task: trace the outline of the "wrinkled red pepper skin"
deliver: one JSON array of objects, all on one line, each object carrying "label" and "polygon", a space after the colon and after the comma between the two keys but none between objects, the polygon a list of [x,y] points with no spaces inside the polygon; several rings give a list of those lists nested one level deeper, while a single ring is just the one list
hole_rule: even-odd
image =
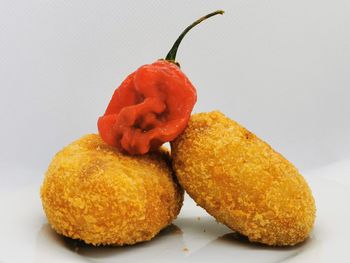
[{"label": "wrinkled red pepper skin", "polygon": [[176,64],[165,60],[159,60],[152,64],[142,66],[126,78],[114,93],[104,115],[98,119],[98,126],[99,134],[106,143],[130,154],[144,154],[158,148],[164,143],[174,140],[186,127],[192,110],[197,99],[196,90],[189,80]]}]

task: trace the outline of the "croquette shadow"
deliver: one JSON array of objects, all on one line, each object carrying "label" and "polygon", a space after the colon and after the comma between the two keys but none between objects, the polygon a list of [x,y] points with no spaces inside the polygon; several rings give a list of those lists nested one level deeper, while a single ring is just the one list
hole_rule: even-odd
[{"label": "croquette shadow", "polygon": [[252,242],[245,236],[237,232],[232,232],[232,230],[223,224],[219,223],[214,218],[207,216],[209,217],[202,217],[198,218],[194,217],[185,217],[176,219],[175,223],[182,228],[186,232],[193,232],[202,233],[204,232],[206,236],[217,237],[217,238],[214,242],[223,242],[231,245],[237,247],[245,247],[251,249],[276,250],[286,251],[291,250],[295,250],[305,246],[310,242],[309,238],[302,242],[296,245],[292,246],[271,246],[263,244],[256,242]]},{"label": "croquette shadow", "polygon": [[[254,242],[250,242],[247,237],[236,232],[234,232],[224,225],[216,221],[213,217],[208,216],[194,217],[180,217],[174,222],[183,230],[185,235],[196,236],[197,239],[206,240],[209,242],[203,242],[201,246],[196,248],[195,253],[189,254],[187,259],[195,262],[199,262],[203,260],[203,258],[215,260],[217,258],[223,258],[223,262],[231,262],[232,259],[236,259],[239,262],[251,262],[251,257],[257,258],[255,262],[259,262],[259,257],[263,257],[267,256],[278,260],[282,258],[285,260],[296,257],[301,251],[308,246],[304,246],[312,240],[308,240],[295,246],[286,246],[282,247],[270,246]],[[191,252],[191,247],[189,244],[189,249]],[[249,253],[249,259],[246,257]]]},{"label": "croquette shadow", "polygon": [[[63,240],[66,245],[67,248],[71,249],[76,250],[76,248],[84,248],[93,249],[108,248],[106,249],[113,248],[111,249],[126,247],[134,247],[141,246],[148,242],[148,241],[141,242],[133,245],[115,246],[117,245],[102,245],[96,246],[89,244],[85,243],[83,240],[75,239],[74,239],[60,235],[59,235]],[[156,240],[165,236],[169,234],[181,233],[181,229],[176,226],[177,225],[171,224],[159,232],[152,240]]]},{"label": "croquette shadow", "polygon": [[46,236],[49,235],[49,239],[56,243],[60,243],[63,247],[76,254],[80,256],[91,258],[106,258],[123,254],[133,253],[137,250],[145,250],[143,249],[151,250],[153,255],[154,253],[156,257],[157,251],[163,251],[160,247],[164,244],[171,244],[175,247],[179,247],[179,251],[183,247],[182,232],[178,226],[171,224],[159,232],[151,241],[141,242],[134,245],[116,246],[110,245],[106,245],[94,246],[90,244],[86,244],[83,240],[72,239],[58,234],[52,229],[47,225],[43,225],[44,231]]},{"label": "croquette shadow", "polygon": [[254,249],[275,250],[295,250],[300,248],[304,246],[309,242],[309,238],[302,242],[293,246],[271,246],[264,244],[259,243],[257,242],[253,242],[249,241],[248,237],[245,236],[237,232],[232,232],[224,235],[218,238],[217,240],[221,242],[225,242],[230,243],[241,246],[253,247]]}]

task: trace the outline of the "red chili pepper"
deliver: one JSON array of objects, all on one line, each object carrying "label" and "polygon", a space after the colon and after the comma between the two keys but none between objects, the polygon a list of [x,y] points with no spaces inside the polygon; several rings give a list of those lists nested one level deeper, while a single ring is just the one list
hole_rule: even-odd
[{"label": "red chili pepper", "polygon": [[98,124],[99,134],[107,144],[114,146],[131,154],[144,154],[151,150],[159,148],[163,143],[174,140],[186,127],[192,110],[196,101],[196,90],[189,80],[181,70],[179,64],[175,61],[177,50],[183,38],[189,30],[204,20],[212,16],[219,14],[223,14],[223,11],[216,11],[205,16],[199,19],[185,29],[176,41],[164,60],[159,60],[151,64],[142,66],[126,78],[114,93],[104,115],[98,119]]}]

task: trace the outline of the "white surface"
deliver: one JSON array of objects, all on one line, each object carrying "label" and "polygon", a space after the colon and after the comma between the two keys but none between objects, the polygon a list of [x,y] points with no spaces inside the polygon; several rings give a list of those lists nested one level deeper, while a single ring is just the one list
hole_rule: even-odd
[{"label": "white surface", "polygon": [[[113,91],[130,72],[165,55],[183,28],[200,16],[217,9],[224,9],[226,14],[209,20],[196,28],[185,38],[177,55],[183,70],[198,89],[198,101],[195,112],[219,109],[267,141],[302,170],[315,168],[350,157],[350,46],[350,0],[303,0],[285,1],[278,0],[174,1],[152,0],[148,1],[36,0],[0,0],[0,139],[0,202],[1,206],[0,227],[0,262],[20,262],[71,259],[78,262],[87,259],[91,261],[111,261],[120,257],[129,259],[154,257],[172,259],[191,259],[220,257],[243,260],[249,253],[251,261],[274,260],[291,256],[290,260],[302,258],[335,259],[339,262],[343,261],[347,250],[344,246],[349,230],[345,220],[349,220],[349,212],[344,201],[349,199],[349,168],[332,168],[319,178],[317,172],[310,180],[316,196],[318,215],[314,238],[304,246],[288,250],[277,250],[251,246],[220,238],[228,229],[215,224],[188,200],[176,225],[184,231],[182,235],[163,235],[153,242],[128,249],[106,249],[100,250],[81,248],[80,254],[72,253],[72,247],[52,233],[45,224],[38,197],[38,186],[54,153],[73,140],[87,133],[96,132],[96,119],[103,113]],[[202,224],[212,229],[211,233],[201,233]],[[197,215],[204,216],[199,223],[195,219]],[[188,246],[189,252],[182,252],[183,246]]]},{"label": "white surface", "polygon": [[[350,199],[350,160],[348,160],[308,172],[306,175],[315,196],[317,205],[317,215],[316,224],[311,237],[303,244],[290,248],[274,248],[247,243],[243,240],[237,240],[228,228],[218,223],[203,210],[195,205],[191,200],[187,199],[178,219],[152,241],[133,246],[117,248],[109,247],[94,248],[64,238],[56,234],[48,225],[42,210],[39,198],[39,184],[23,187],[13,186],[6,189],[0,188],[0,204],[2,215],[0,219],[0,252],[0,262],[103,262],[175,262],[179,261],[188,262],[211,262],[219,260],[223,262],[286,262],[310,263],[315,262],[344,262],[348,255],[348,238],[350,234],[350,209],[347,204]],[[184,251],[185,247],[189,251]]]}]

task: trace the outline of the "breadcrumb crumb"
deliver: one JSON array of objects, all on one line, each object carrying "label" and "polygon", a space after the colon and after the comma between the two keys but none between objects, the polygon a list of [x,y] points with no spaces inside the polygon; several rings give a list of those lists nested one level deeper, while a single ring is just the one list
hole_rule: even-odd
[{"label": "breadcrumb crumb", "polygon": [[177,228],[174,233],[177,235],[182,235],[183,233],[183,231],[179,228]]}]

